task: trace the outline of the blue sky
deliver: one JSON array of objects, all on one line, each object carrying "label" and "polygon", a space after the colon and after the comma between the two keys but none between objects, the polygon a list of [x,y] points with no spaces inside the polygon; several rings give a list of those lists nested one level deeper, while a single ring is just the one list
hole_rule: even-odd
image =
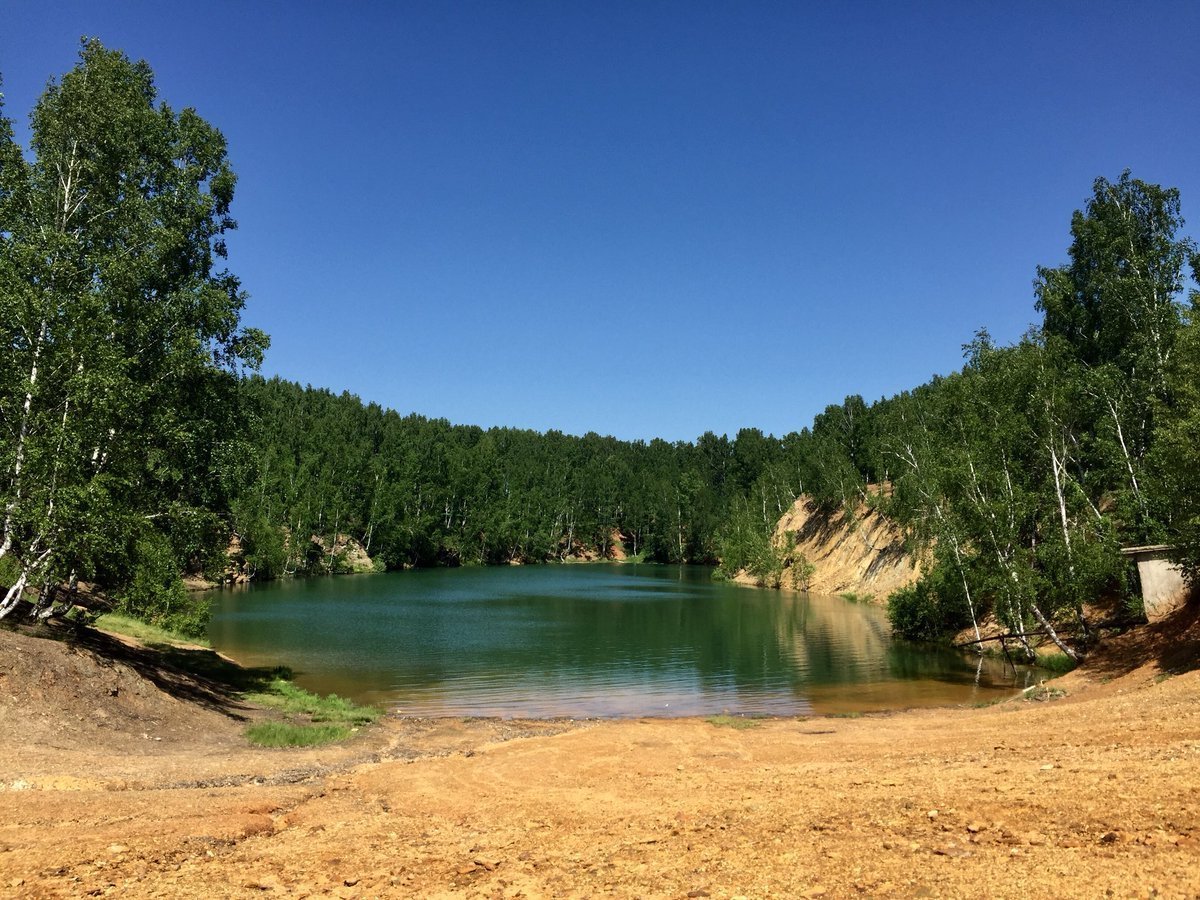
[{"label": "blue sky", "polygon": [[265,372],[456,422],[683,440],[753,426],[779,435],[805,426],[826,405],[854,392],[875,400],[959,367],[962,346],[980,326],[1011,342],[1032,322],[1035,266],[1065,261],[1070,213],[1086,201],[1094,177],[1121,173],[1181,188],[1190,233],[1199,235],[1200,3],[718,3],[694,2],[283,3],[0,3],[0,62],[8,115],[22,124],[48,77],[71,68],[84,33],[152,64],[162,97],[176,107],[192,106],[225,133],[239,181],[230,264],[252,296],[245,321],[272,334]]}]

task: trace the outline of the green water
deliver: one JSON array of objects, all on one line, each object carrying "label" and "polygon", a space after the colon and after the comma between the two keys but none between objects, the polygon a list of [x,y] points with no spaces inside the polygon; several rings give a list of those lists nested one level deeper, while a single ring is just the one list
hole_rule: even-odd
[{"label": "green water", "polygon": [[677,716],[719,713],[780,715],[858,711],[986,701],[1011,693],[1032,677],[992,661],[894,642],[882,609],[838,598],[757,590],[713,581],[707,568],[641,565],[570,565],[418,571],[388,574],[284,581],[221,592],[209,631],[214,646],[249,665],[289,665],[304,688],[383,704],[403,714],[523,716]]}]

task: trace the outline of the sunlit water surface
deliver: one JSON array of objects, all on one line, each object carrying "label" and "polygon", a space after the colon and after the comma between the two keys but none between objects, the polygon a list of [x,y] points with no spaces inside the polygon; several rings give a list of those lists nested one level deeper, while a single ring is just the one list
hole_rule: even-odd
[{"label": "sunlit water surface", "polygon": [[712,581],[708,568],[601,564],[428,570],[375,575],[289,580],[229,590],[217,594],[210,632],[214,646],[248,665],[288,665],[303,688],[384,705],[403,714],[524,717],[683,716],[719,713],[784,715],[860,711],[981,702],[1002,697],[1026,685],[1033,676],[998,661],[893,641],[883,609],[834,597],[757,590]]}]

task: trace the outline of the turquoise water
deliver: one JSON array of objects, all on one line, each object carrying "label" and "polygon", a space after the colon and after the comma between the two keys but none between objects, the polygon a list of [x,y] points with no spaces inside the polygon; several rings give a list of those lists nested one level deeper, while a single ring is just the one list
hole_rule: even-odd
[{"label": "turquoise water", "polygon": [[597,564],[433,570],[283,581],[223,591],[218,596],[209,633],[215,647],[249,665],[288,665],[302,686],[323,693],[332,692],[413,715],[564,716],[676,716],[720,713],[781,715],[859,711],[986,701],[1015,691],[1031,676],[995,661],[893,641],[882,609],[833,597],[758,590],[713,581],[709,569],[695,567]]}]

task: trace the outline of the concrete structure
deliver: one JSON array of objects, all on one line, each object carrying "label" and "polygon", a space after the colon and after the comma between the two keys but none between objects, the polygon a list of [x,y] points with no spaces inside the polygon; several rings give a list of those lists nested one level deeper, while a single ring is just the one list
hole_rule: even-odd
[{"label": "concrete structure", "polygon": [[1172,548],[1166,545],[1122,548],[1122,554],[1133,559],[1137,565],[1146,616],[1149,622],[1156,622],[1182,606],[1188,601],[1191,591],[1179,566],[1170,559]]}]

